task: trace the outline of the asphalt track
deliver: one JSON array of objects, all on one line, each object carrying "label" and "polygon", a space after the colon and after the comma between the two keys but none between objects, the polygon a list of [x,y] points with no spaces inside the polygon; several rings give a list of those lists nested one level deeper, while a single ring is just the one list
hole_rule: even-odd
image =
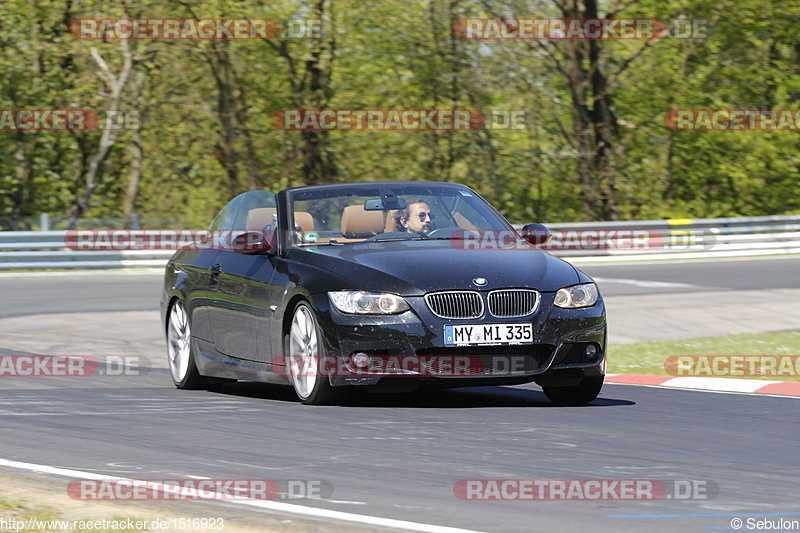
[{"label": "asphalt track", "polygon": [[[679,263],[670,261],[646,264],[629,263],[610,265],[599,264],[579,265],[580,269],[599,280],[604,296],[616,296],[695,292],[699,288],[720,292],[728,291],[800,288],[800,258],[794,257],[772,259],[696,261]],[[162,277],[158,272],[143,274],[105,274],[101,272],[85,272],[80,274],[62,273],[20,277],[15,275],[0,274],[0,292],[2,299],[0,318],[45,313],[151,310],[157,309]],[[625,281],[645,279],[645,283],[633,284]]]},{"label": "asphalt track", "polygon": [[[265,513],[297,518],[297,509],[348,531],[351,522],[324,516],[326,512],[347,513],[370,529],[387,530],[385,519],[413,522],[409,529],[447,532],[446,527],[475,531],[678,531],[731,528],[732,518],[751,519],[800,519],[800,504],[797,500],[797,400],[792,398],[715,393],[608,384],[590,407],[554,408],[536,386],[479,388],[400,395],[359,395],[350,406],[316,407],[300,405],[288,388],[247,383],[228,385],[218,393],[175,390],[170,383],[156,324],[143,328],[138,317],[149,317],[157,307],[160,281],[158,275],[92,275],[0,276],[0,301],[6,329],[0,336],[0,353],[140,355],[149,358],[153,366],[147,373],[125,376],[0,378],[0,473],[45,477],[65,487],[71,475],[34,474],[7,461],[17,461],[92,474],[141,479],[211,478],[230,479],[321,480],[334,487],[330,499],[285,501],[295,507],[267,507],[215,502],[191,503],[207,515],[235,513],[255,522]],[[599,280],[606,298],[688,296],[700,288],[706,293],[765,292],[798,288],[798,259],[581,267]],[[720,491],[714,498],[625,501],[462,501],[454,496],[453,487],[464,479],[632,479],[693,481]],[[9,329],[37,328],[43,336],[14,336]],[[67,313],[82,313],[82,324],[71,324]]]}]

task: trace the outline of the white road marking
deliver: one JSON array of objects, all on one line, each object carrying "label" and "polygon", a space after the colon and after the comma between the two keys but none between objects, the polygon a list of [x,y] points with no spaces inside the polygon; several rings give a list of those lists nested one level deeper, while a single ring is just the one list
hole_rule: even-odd
[{"label": "white road marking", "polygon": [[[268,510],[329,519],[340,520],[376,526],[428,533],[483,533],[478,531],[406,521],[310,507],[273,501],[265,501],[229,500],[225,503],[261,508]],[[36,464],[0,459],[0,466],[80,479],[103,481],[108,480],[133,482],[133,479],[97,474],[95,473]],[[154,481],[151,485],[159,490],[167,490],[171,488]]]},{"label": "white road marking", "polygon": [[619,278],[593,278],[598,283],[616,283],[629,285],[646,288],[685,288],[694,287],[697,285],[677,282],[670,282]]},{"label": "white road marking", "polygon": [[718,391],[735,392],[752,393],[768,385],[782,383],[779,381],[755,380],[710,377],[675,377],[662,384],[662,386],[686,389],[700,389],[708,391]]},{"label": "white road marking", "polygon": [[0,278],[31,277],[41,276],[46,277],[73,276],[92,276],[115,275],[164,275],[164,268],[146,268],[132,269],[113,269],[80,270],[66,271],[46,271],[24,272],[15,272],[11,273],[5,272],[0,272]]},{"label": "white road marking", "polygon": [[[70,411],[66,410],[62,412],[30,412],[4,411],[0,410],[0,416],[32,417],[47,416],[70,416],[74,415],[89,416],[116,416],[122,414],[165,413],[174,413],[195,414],[216,413],[220,411],[211,407],[206,408],[145,408],[133,410],[119,410],[106,412],[92,411]],[[257,409],[243,409],[237,411],[237,413],[248,412],[259,412],[263,413],[263,410]]]},{"label": "white road marking", "polygon": [[[800,400],[800,396],[784,393],[760,392],[760,389],[769,385],[781,383],[793,383],[795,382],[756,380],[750,380],[734,378],[677,377],[656,384],[644,383],[628,383],[616,381],[606,381],[606,385],[638,386],[660,388],[675,389],[716,394],[728,394],[783,398]],[[623,374],[606,374],[606,377],[618,376]]]},{"label": "white road marking", "polygon": [[219,463],[223,463],[236,465],[241,466],[245,466],[249,468],[253,468],[267,470],[271,471],[284,470],[288,470],[301,467],[315,467],[319,465],[313,463],[298,463],[293,465],[280,467],[270,467],[262,465],[257,465],[245,463],[242,463],[224,460],[218,460]]}]

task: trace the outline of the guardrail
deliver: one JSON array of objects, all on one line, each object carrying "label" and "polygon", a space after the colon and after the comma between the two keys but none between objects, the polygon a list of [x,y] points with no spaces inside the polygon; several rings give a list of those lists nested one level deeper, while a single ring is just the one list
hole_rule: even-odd
[{"label": "guardrail", "polygon": [[615,247],[613,238],[606,234],[605,238],[609,246],[575,246],[551,247],[550,252],[571,262],[607,262],[611,260],[638,261],[673,259],[694,259],[732,257],[753,257],[769,255],[800,254],[800,215],[779,215],[775,216],[650,220],[642,221],[575,223],[563,223],[548,225],[555,236],[555,240],[570,244],[570,234],[576,237],[590,235],[598,231],[597,241],[603,239],[599,232],[637,232],[645,236],[642,246]]},{"label": "guardrail", "polygon": [[[548,224],[555,238],[543,248],[553,254],[571,262],[593,262],[757,256],[791,254],[800,254],[800,214],[762,217],[740,217],[709,219],[679,219],[613,222],[565,223]],[[172,254],[173,250],[132,250],[82,251],[66,249],[65,241],[66,231],[0,231],[0,270],[95,269],[126,268],[162,268]]]}]

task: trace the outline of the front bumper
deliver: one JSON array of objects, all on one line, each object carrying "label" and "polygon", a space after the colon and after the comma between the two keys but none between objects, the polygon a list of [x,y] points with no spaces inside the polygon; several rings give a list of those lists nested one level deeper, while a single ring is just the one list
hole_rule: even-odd
[{"label": "front bumper", "polygon": [[[422,297],[405,297],[412,309],[397,315],[346,315],[329,306],[327,293],[314,295],[314,303],[319,313],[326,353],[339,358],[336,370],[329,375],[333,386],[373,386],[385,381],[412,380],[419,384],[442,387],[518,384],[534,381],[545,386],[567,386],[576,384],[585,377],[603,375],[605,371],[606,331],[605,307],[602,298],[592,307],[580,309],[562,309],[553,305],[554,293],[541,293],[540,303],[534,314],[521,318],[505,319],[485,316],[475,319],[442,319],[431,313]],[[447,324],[504,324],[525,322],[533,324],[534,344],[455,347],[445,345],[444,330]],[[372,363],[366,369],[353,365],[352,356],[357,353],[368,354]],[[590,343],[598,350],[594,357],[586,356],[586,347]]]}]

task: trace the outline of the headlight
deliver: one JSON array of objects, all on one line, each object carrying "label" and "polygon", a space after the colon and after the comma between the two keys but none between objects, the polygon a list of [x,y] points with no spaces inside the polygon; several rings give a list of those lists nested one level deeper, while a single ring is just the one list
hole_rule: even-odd
[{"label": "headlight", "polygon": [[393,314],[403,312],[410,308],[403,298],[394,294],[359,291],[329,291],[329,298],[333,306],[341,312],[351,314]]},{"label": "headlight", "polygon": [[580,308],[592,306],[597,302],[599,295],[599,291],[594,283],[587,283],[559,289],[556,294],[554,302],[555,305],[562,308]]}]

